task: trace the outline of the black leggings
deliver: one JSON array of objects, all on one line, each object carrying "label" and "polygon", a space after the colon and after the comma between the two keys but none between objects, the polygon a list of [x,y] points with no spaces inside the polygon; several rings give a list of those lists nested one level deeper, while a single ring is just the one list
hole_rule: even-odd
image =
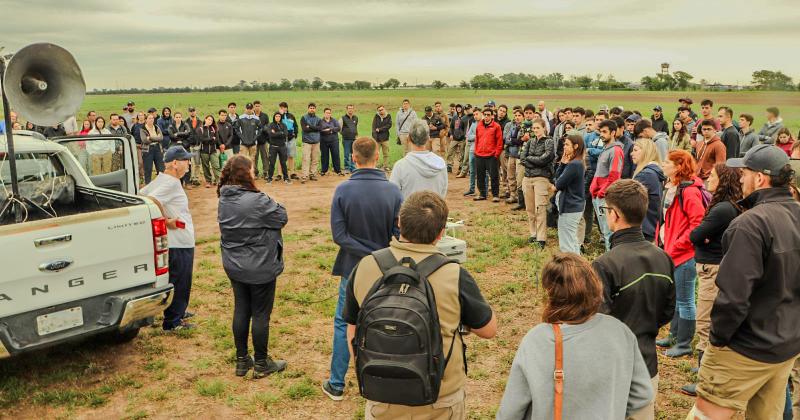
[{"label": "black leggings", "polygon": [[284,179],[289,179],[287,165],[287,146],[277,146],[269,145],[269,169],[267,177],[270,181],[273,177],[275,170],[276,157],[278,158],[283,176]]},{"label": "black leggings", "polygon": [[274,301],[276,282],[272,281],[265,284],[248,284],[231,280],[234,296],[234,313],[232,327],[236,349],[237,357],[244,357],[248,355],[248,332],[252,320],[252,338],[254,350],[254,359],[259,360],[267,359],[267,347],[269,336],[269,323]]}]

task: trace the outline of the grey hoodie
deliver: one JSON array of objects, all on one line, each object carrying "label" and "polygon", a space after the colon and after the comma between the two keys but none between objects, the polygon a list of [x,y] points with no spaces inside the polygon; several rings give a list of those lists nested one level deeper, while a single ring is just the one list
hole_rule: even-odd
[{"label": "grey hoodie", "polygon": [[414,121],[416,121],[417,117],[416,113],[413,109],[409,107],[408,111],[405,111],[401,108],[398,110],[395,121],[397,125],[396,129],[397,135],[407,135]]},{"label": "grey hoodie", "polygon": [[742,158],[748,150],[756,145],[760,144],[758,136],[752,128],[746,133],[740,131],[741,139],[739,154]]},{"label": "grey hoodie", "polygon": [[773,123],[766,122],[760,131],[758,137],[761,142],[767,144],[774,144],[777,139],[777,133],[780,129],[784,127],[782,118],[777,118]]},{"label": "grey hoodie", "polygon": [[667,134],[663,132],[657,132],[653,139],[652,139],[656,146],[658,151],[659,156],[662,161],[666,160],[669,149],[669,138]]},{"label": "grey hoodie", "polygon": [[447,166],[444,159],[429,151],[412,151],[396,163],[391,173],[390,181],[399,186],[404,200],[408,198],[412,193],[423,190],[431,190],[445,199],[448,185]]}]

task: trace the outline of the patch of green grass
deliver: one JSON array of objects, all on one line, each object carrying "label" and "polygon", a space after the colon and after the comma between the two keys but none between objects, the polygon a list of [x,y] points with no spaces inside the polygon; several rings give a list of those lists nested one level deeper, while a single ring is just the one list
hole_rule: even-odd
[{"label": "patch of green grass", "polygon": [[195,384],[195,389],[199,395],[207,397],[221,397],[224,393],[227,387],[223,381],[214,379],[212,380],[199,379]]},{"label": "patch of green grass", "polygon": [[138,420],[145,419],[149,417],[149,415],[146,411],[142,410],[139,410],[132,413],[125,417],[126,420]]},{"label": "patch of green grass", "polygon": [[288,386],[284,392],[287,397],[292,400],[297,400],[304,399],[318,395],[317,386],[312,382],[310,378],[304,378],[303,380],[294,383]]},{"label": "patch of green grass", "polygon": [[164,401],[168,398],[169,394],[168,389],[157,387],[152,389],[147,390],[144,394],[146,400],[155,402],[158,401]]},{"label": "patch of green grass", "polygon": [[280,401],[280,397],[272,393],[268,392],[260,392],[253,395],[250,400],[251,404],[267,409],[271,406],[278,404]]},{"label": "patch of green grass", "polygon": [[29,382],[21,380],[18,376],[0,376],[0,409],[14,406],[30,394],[31,390]]},{"label": "patch of green grass", "polygon": [[166,361],[162,359],[155,359],[157,360],[152,360],[146,363],[144,367],[147,371],[153,372],[157,372],[161,371],[165,369],[167,365]]}]

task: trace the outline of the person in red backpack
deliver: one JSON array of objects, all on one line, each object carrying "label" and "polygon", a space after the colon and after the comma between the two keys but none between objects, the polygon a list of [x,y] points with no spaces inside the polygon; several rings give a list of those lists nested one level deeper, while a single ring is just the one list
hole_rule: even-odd
[{"label": "person in red backpack", "polygon": [[696,174],[697,169],[694,158],[684,150],[672,150],[663,164],[663,172],[668,178],[662,198],[664,219],[656,229],[656,240],[672,259],[675,266],[674,277],[677,301],[675,315],[671,323],[669,336],[665,339],[655,342],[660,347],[670,347],[665,354],[670,357],[681,357],[692,353],[691,343],[695,332],[695,321],[696,317],[695,294],[696,271],[694,246],[690,239],[690,233],[702,222],[708,202],[708,192],[704,190],[703,182]]}]

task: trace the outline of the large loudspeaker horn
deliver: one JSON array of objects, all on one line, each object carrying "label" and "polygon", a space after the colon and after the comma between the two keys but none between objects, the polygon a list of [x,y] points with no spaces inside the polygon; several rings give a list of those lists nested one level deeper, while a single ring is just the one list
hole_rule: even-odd
[{"label": "large loudspeaker horn", "polygon": [[65,48],[49,43],[38,43],[29,45],[15,53],[7,66],[3,82],[7,97],[13,108],[29,121],[42,126],[54,126],[74,116],[80,107],[85,96],[86,88],[82,73],[75,59]]}]

